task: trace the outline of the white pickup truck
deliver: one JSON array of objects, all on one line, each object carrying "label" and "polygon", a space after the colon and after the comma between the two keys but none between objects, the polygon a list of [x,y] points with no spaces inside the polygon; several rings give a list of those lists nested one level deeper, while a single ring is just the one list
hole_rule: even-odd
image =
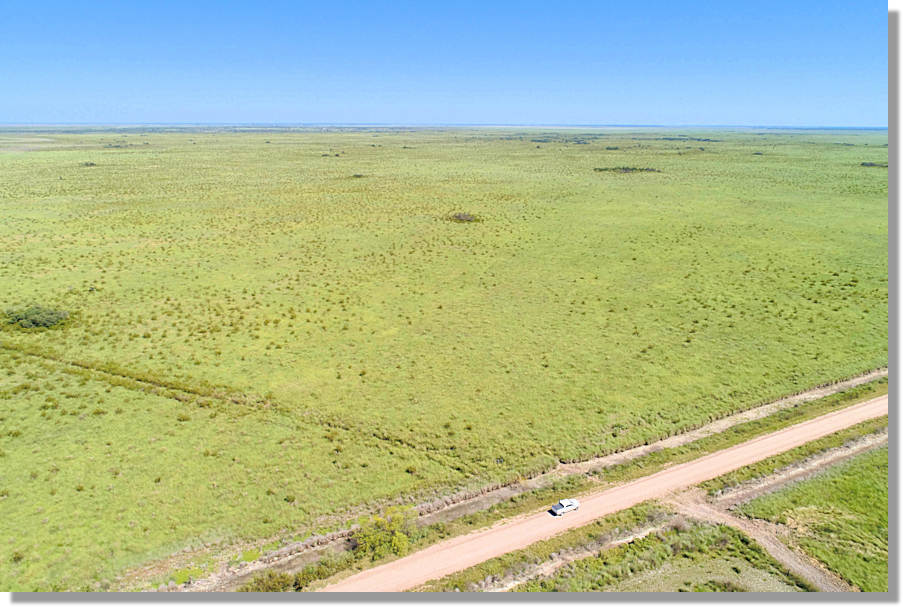
[{"label": "white pickup truck", "polygon": [[569,498],[560,500],[557,504],[552,507],[549,511],[555,516],[561,516],[572,511],[576,511],[579,507],[579,500]]}]

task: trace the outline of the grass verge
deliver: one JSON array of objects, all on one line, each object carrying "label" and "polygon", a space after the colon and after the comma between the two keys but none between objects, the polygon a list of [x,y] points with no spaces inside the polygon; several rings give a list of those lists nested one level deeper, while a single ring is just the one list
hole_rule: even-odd
[{"label": "grass verge", "polygon": [[708,491],[709,495],[716,495],[727,489],[738,486],[747,481],[772,474],[795,463],[800,462],[814,455],[839,447],[864,436],[875,433],[887,428],[888,422],[888,416],[877,418],[866,421],[841,431],[775,456],[701,484],[700,487]]},{"label": "grass verge", "polygon": [[[748,590],[742,584],[741,568],[736,565],[737,580],[725,579],[714,573],[720,561],[726,560],[744,564],[773,578],[791,589],[813,590],[806,582],[786,570],[753,541],[740,532],[725,526],[694,523],[660,531],[625,545],[606,550],[596,556],[582,559],[566,565],[548,579],[531,580],[517,587],[516,592],[580,592],[614,590],[618,585],[641,573],[657,569],[669,563],[684,567],[689,563],[701,565],[682,589],[703,590],[722,589],[727,583],[734,590]],[[655,589],[653,584],[646,589]]]}]

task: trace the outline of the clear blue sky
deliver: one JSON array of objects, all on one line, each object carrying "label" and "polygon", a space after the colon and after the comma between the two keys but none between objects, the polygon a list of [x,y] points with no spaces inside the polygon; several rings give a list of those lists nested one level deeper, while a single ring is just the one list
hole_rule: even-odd
[{"label": "clear blue sky", "polygon": [[887,126],[887,5],[877,1],[644,2],[617,1],[465,2],[423,0],[419,2],[264,2],[146,1],[94,2],[0,0],[0,123],[125,123],[680,124]]}]

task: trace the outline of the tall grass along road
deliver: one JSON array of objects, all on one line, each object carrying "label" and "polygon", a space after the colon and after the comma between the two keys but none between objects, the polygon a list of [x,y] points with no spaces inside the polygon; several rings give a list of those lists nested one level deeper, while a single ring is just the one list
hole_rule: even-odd
[{"label": "tall grass along road", "polygon": [[515,519],[478,532],[448,540],[396,561],[359,573],[324,589],[333,592],[380,591],[402,591],[551,537],[566,530],[586,525],[596,519],[634,505],[713,478],[828,435],[860,422],[888,414],[887,395],[795,425],[628,483],[583,497],[580,510],[559,519],[544,512]]}]

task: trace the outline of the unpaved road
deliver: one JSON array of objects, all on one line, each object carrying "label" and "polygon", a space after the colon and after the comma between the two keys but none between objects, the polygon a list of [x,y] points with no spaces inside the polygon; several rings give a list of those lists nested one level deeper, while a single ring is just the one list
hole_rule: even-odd
[{"label": "unpaved road", "polygon": [[544,540],[568,530],[589,524],[596,519],[635,505],[708,480],[783,452],[869,419],[886,415],[888,411],[888,397],[883,396],[751,440],[683,464],[676,465],[649,476],[609,489],[583,497],[580,510],[560,518],[552,517],[546,512],[519,517],[486,529],[438,543],[412,555],[359,573],[325,588],[326,592],[402,591]]}]

